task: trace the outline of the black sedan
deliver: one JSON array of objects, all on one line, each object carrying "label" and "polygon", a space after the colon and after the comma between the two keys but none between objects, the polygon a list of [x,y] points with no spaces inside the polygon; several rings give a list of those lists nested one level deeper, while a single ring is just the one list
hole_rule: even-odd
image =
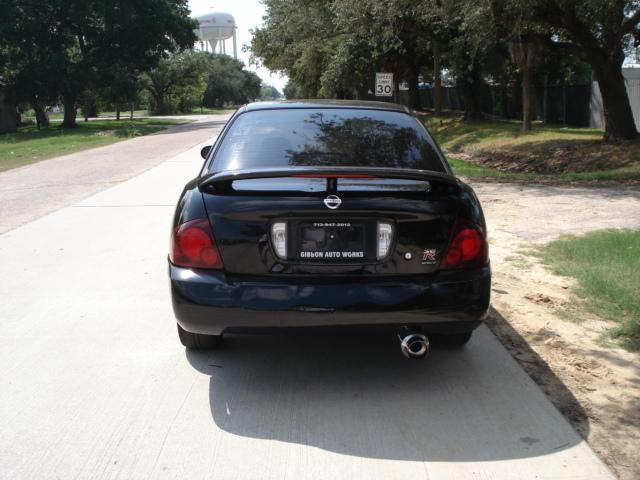
[{"label": "black sedan", "polygon": [[316,100],[254,103],[241,107],[231,118],[213,146],[203,148],[204,165],[199,175],[185,186],[175,212],[169,261],[172,300],[181,343],[189,348],[211,348],[218,345],[224,333],[257,330],[268,332],[287,327],[386,326],[397,331],[404,355],[418,359],[428,352],[430,335],[450,345],[465,345],[488,311],[491,275],[489,264],[486,227],[481,206],[472,189],[455,176],[431,135],[408,109],[389,103]]}]

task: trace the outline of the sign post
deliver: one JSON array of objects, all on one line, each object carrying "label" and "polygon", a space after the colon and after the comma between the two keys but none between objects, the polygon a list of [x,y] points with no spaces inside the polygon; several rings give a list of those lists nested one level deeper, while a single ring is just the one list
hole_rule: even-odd
[{"label": "sign post", "polygon": [[375,96],[382,97],[392,97],[394,88],[393,79],[393,73],[381,73],[376,73]]}]

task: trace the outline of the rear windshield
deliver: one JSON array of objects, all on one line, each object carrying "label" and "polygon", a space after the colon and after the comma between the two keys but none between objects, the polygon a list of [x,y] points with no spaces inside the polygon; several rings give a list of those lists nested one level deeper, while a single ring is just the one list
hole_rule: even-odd
[{"label": "rear windshield", "polygon": [[291,109],[255,111],[242,114],[237,117],[224,138],[215,156],[211,170],[216,172],[229,170],[297,166],[354,166],[407,168],[446,172],[427,132],[417,119],[405,113],[362,109],[328,109]]}]

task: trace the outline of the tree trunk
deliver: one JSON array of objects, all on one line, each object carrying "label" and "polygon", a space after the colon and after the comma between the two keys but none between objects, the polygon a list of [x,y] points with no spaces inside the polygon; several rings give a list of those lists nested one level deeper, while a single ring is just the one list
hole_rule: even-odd
[{"label": "tree trunk", "polygon": [[548,116],[548,76],[546,73],[543,77],[543,123],[546,124],[549,122],[547,120]]},{"label": "tree trunk", "polygon": [[45,109],[37,98],[35,98],[31,101],[31,105],[34,110],[36,118],[36,123],[38,130],[42,127],[49,127],[50,123],[48,116]]},{"label": "tree trunk", "polygon": [[441,61],[439,48],[436,43],[434,46],[434,68],[433,66],[434,86],[433,90],[434,98],[434,114],[439,117],[442,113],[442,92]]},{"label": "tree trunk", "polygon": [[130,118],[130,120],[133,120],[134,113],[134,109],[135,107],[134,103],[131,103]]},{"label": "tree trunk", "polygon": [[73,128],[77,127],[76,120],[77,113],[76,108],[76,94],[68,93],[63,95],[64,116],[62,126],[64,128]]},{"label": "tree trunk", "polygon": [[408,73],[409,73],[408,88],[409,86],[408,97],[409,108],[418,110],[422,108],[420,99],[418,86],[419,78],[420,66],[416,65],[412,65]]},{"label": "tree trunk", "polygon": [[120,119],[120,107],[119,103],[116,103],[116,121],[119,121]]},{"label": "tree trunk", "polygon": [[534,94],[533,87],[533,70],[531,67],[523,68],[522,91],[523,113],[523,123],[522,130],[525,132],[531,131],[532,126],[533,108],[533,98]]},{"label": "tree trunk", "polygon": [[483,119],[483,115],[481,109],[480,91],[482,83],[479,73],[477,69],[473,69],[464,76],[462,80],[463,95],[464,101],[465,111],[463,119],[466,121],[469,120],[479,120]]},{"label": "tree trunk", "polygon": [[504,85],[500,88],[500,92],[501,98],[500,104],[501,118],[508,119],[510,115],[509,112],[509,104],[508,89],[506,85]]},{"label": "tree trunk", "polygon": [[153,96],[155,104],[155,114],[164,114],[165,105],[164,104],[164,94],[158,93],[157,93],[153,95]]},{"label": "tree trunk", "polygon": [[624,80],[620,66],[605,62],[598,62],[597,65],[592,64],[595,76],[599,86],[602,98],[605,122],[605,132],[604,137],[605,141],[610,141],[631,140],[638,137],[638,132],[636,128]]},{"label": "tree trunk", "polygon": [[87,94],[85,92],[84,100],[83,109],[82,107],[82,112],[84,119],[85,122],[88,122],[91,108],[90,104],[91,102]]}]

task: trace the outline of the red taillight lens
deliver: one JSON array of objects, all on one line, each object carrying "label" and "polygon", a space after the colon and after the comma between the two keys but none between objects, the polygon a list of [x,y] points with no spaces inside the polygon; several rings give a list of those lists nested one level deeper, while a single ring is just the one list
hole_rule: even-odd
[{"label": "red taillight lens", "polygon": [[458,225],[455,230],[450,243],[442,260],[441,268],[458,268],[485,265],[488,259],[488,248],[487,243],[483,234],[480,230],[474,227],[463,225]]},{"label": "red taillight lens", "polygon": [[174,231],[171,240],[171,246],[170,259],[173,264],[186,267],[213,269],[222,269],[223,265],[221,257],[210,228],[208,219],[204,218],[189,221],[177,227]]}]

